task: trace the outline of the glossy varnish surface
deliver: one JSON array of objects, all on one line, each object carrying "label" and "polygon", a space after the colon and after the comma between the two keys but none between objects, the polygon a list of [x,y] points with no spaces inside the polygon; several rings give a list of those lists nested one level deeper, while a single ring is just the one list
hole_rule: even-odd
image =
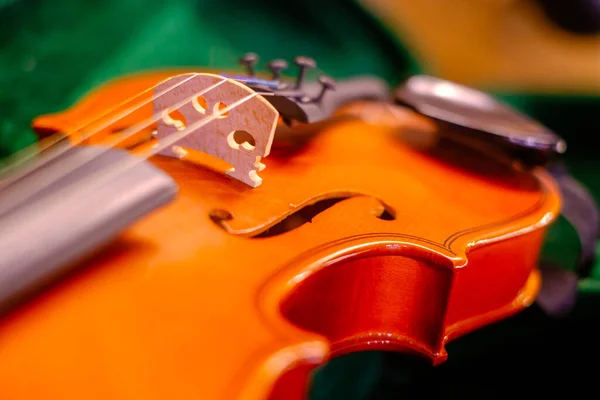
[{"label": "glossy varnish surface", "polygon": [[[83,262],[85,267],[0,321],[0,399],[56,398],[65,399],[153,399],[176,398],[225,399],[303,398],[309,371],[333,355],[374,348],[418,353],[438,364],[447,357],[444,346],[449,340],[521,309],[533,301],[540,284],[536,266],[544,231],[560,210],[556,186],[545,171],[521,172],[511,166],[448,144],[427,152],[415,148],[403,139],[405,131],[418,119],[407,112],[403,127],[396,131],[354,120],[332,123],[295,150],[275,148],[264,161],[263,185],[254,189],[195,162],[155,156],[151,161],[174,177],[182,189],[176,201],[132,226],[119,240]],[[310,222],[280,233],[275,225],[317,201],[334,198],[342,200],[314,216]]]}]

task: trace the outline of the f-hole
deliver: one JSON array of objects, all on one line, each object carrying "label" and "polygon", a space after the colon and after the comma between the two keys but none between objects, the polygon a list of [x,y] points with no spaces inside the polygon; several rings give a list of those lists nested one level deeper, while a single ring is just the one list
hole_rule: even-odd
[{"label": "f-hole", "polygon": [[[348,199],[354,196],[343,196],[341,197],[333,197],[320,200],[313,204],[302,207],[286,217],[266,230],[260,233],[249,235],[253,238],[267,238],[277,236],[296,229],[305,224],[311,223],[314,217],[323,212],[333,207],[340,202]],[[217,209],[210,212],[209,216],[211,220],[222,228],[228,231],[228,222],[234,218],[232,214],[226,210]],[[371,213],[374,217],[382,220],[391,221],[395,220],[395,210],[381,201],[380,203],[382,207],[372,210]]]},{"label": "f-hole", "polygon": [[240,146],[244,149],[249,151],[255,149],[256,143],[254,137],[246,131],[242,130],[237,130],[230,133],[227,138],[228,143],[232,149],[239,149]]},{"label": "f-hole", "polygon": [[385,208],[383,212],[379,215],[377,215],[377,218],[382,219],[380,220],[392,221],[396,219],[395,213],[393,209],[388,207],[389,208]]}]

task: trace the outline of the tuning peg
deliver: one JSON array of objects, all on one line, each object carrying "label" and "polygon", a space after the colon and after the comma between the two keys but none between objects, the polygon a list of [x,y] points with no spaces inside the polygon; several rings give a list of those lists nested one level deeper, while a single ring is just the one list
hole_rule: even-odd
[{"label": "tuning peg", "polygon": [[255,72],[254,67],[258,61],[258,55],[255,53],[247,53],[240,59],[239,63],[246,68],[249,76],[255,76]]},{"label": "tuning peg", "polygon": [[321,91],[318,96],[313,99],[313,102],[320,103],[322,100],[326,91],[331,90],[335,90],[336,86],[336,83],[334,79],[325,75],[320,75],[322,76],[319,76],[318,80],[322,87]]},{"label": "tuning peg", "polygon": [[271,70],[272,74],[272,80],[278,80],[280,77],[281,71],[288,68],[288,64],[285,60],[281,59],[276,59],[268,63],[268,68]]},{"label": "tuning peg", "polygon": [[301,87],[303,82],[305,73],[307,69],[316,67],[316,62],[312,58],[300,56],[295,58],[294,62],[298,66],[299,70],[295,88],[298,89]]}]

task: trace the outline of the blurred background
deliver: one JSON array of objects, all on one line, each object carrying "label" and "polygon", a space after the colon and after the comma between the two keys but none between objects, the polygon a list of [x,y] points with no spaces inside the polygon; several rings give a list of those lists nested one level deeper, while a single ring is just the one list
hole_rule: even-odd
[{"label": "blurred background", "polygon": [[[257,52],[262,61],[306,55],[316,59],[319,68],[336,79],[361,74],[376,74],[394,85],[416,72],[431,74],[491,92],[544,123],[564,137],[568,144],[566,159],[570,171],[600,200],[600,165],[595,139],[600,133],[600,1],[592,0],[279,0],[105,0],[97,2],[86,0],[0,0],[0,158],[37,140],[29,125],[33,117],[66,109],[90,89],[120,75],[156,68],[183,66],[237,68],[238,57],[247,51]],[[600,265],[596,265],[589,276],[580,279],[578,302],[571,314],[561,319],[549,319],[535,305],[519,315],[457,340],[448,346],[449,361],[435,369],[405,356],[377,352],[355,354],[334,360],[316,373],[310,399],[397,399],[430,397],[499,398],[516,395],[593,393],[597,370],[600,305]],[[549,234],[543,257],[568,269],[572,268],[580,248],[573,228],[561,219]]]}]

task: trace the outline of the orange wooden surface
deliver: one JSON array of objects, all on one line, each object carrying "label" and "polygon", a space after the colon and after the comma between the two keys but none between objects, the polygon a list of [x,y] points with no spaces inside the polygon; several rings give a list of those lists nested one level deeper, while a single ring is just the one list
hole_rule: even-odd
[{"label": "orange wooden surface", "polygon": [[[545,229],[559,213],[560,201],[554,182],[542,168],[529,172],[451,144],[418,150],[402,135],[423,125],[418,116],[405,111],[397,129],[350,119],[322,126],[311,140],[296,148],[275,147],[264,161],[263,186],[253,189],[201,164],[199,158],[185,161],[157,156],[150,160],[175,178],[181,188],[177,200],[138,222],[110,246],[84,261],[80,270],[0,320],[0,398],[14,400],[38,398],[95,399],[301,399],[305,393],[311,369],[331,357],[351,351],[382,349],[417,353],[438,364],[446,359],[445,344],[458,336],[522,309],[533,301],[541,284],[536,264]],[[340,200],[297,227],[279,233],[278,228],[323,199]]]}]

